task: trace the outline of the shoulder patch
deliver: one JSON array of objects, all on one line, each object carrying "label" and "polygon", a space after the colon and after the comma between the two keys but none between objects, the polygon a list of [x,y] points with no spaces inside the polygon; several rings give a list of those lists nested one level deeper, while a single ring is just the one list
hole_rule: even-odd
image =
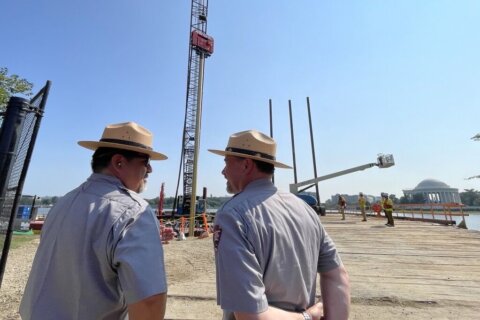
[{"label": "shoulder patch", "polygon": [[220,243],[221,236],[222,230],[220,226],[219,225],[215,225],[214,228],[213,236],[213,240],[214,248],[215,252],[217,252],[219,243]]}]

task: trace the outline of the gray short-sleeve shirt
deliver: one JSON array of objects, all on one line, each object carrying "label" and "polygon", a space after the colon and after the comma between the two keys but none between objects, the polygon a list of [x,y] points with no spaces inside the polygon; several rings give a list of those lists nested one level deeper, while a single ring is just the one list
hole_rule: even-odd
[{"label": "gray short-sleeve shirt", "polygon": [[44,224],[40,242],[21,304],[20,313],[23,319],[123,319],[127,317],[127,305],[136,302],[153,295],[166,292],[167,288],[164,265],[163,249],[160,236],[158,221],[146,202],[136,193],[125,188],[117,178],[100,174],[92,174],[86,182],[60,199],[50,211]]},{"label": "gray short-sleeve shirt", "polygon": [[217,302],[225,312],[224,319],[233,319],[232,312],[237,311],[253,313],[262,313],[270,305],[286,310],[295,311],[304,310],[315,303],[316,282],[317,272],[325,272],[340,266],[341,260],[331,239],[323,228],[317,215],[305,202],[292,194],[279,192],[269,179],[261,179],[250,183],[245,189],[226,203],[216,214],[214,241],[216,264],[217,288]]}]

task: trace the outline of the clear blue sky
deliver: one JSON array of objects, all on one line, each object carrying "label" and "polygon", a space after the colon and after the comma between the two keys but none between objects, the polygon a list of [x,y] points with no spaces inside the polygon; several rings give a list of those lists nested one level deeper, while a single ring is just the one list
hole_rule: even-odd
[{"label": "clear blue sky", "polygon": [[[225,181],[221,173],[224,158],[207,152],[208,148],[225,148],[230,133],[253,128],[269,133],[268,100],[272,98],[274,109],[274,135],[278,142],[278,160],[292,164],[288,110],[288,99],[292,100],[299,181],[313,178],[306,104],[306,96],[310,97],[312,113],[318,175],[323,175],[375,161],[378,153],[393,153],[397,165],[388,169],[373,168],[323,182],[319,189],[323,201],[337,193],[355,194],[360,191],[374,196],[384,191],[402,196],[402,189],[415,187],[422,179],[435,178],[461,190],[468,188],[480,189],[480,179],[468,180],[464,178],[480,174],[480,143],[469,139],[479,132],[480,78],[480,2],[431,0],[375,1],[269,1],[247,0],[238,2],[210,0],[208,31],[215,39],[215,54],[206,61],[198,189],[206,186],[210,195],[225,196]],[[24,194],[62,195],[82,182],[90,173],[90,151],[77,145],[77,140],[98,140],[106,124],[134,120],[153,131],[155,148],[169,156],[169,160],[155,163],[145,198],[158,196],[161,182],[165,182],[167,196],[174,195],[180,158],[186,91],[190,4],[188,0],[140,1],[111,0],[101,1],[32,1],[4,0],[0,4],[2,38],[0,65],[34,83],[35,93],[50,79],[52,88],[24,189]],[[293,180],[293,170],[280,170],[276,174],[277,185],[286,191]]]}]

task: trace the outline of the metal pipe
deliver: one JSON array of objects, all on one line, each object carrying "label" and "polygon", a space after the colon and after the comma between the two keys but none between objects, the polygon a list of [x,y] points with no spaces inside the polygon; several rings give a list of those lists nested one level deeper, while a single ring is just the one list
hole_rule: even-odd
[{"label": "metal pipe", "polygon": [[288,100],[289,107],[290,125],[291,134],[292,150],[293,164],[294,178],[294,182],[296,185],[297,181],[297,176],[296,163],[295,148],[294,135],[293,122],[292,111],[291,100]]},{"label": "metal pipe", "polygon": [[[272,99],[269,99],[269,111],[270,129],[270,137],[274,138],[273,137],[273,114],[272,103]],[[272,183],[274,184],[275,181],[274,174],[272,176]]]},{"label": "metal pipe", "polygon": [[[315,155],[314,139],[313,135],[312,122],[311,116],[310,105],[309,97],[306,98],[307,102],[307,106],[309,123],[310,133],[311,145],[313,164],[314,174],[314,178],[317,178],[316,158]],[[319,205],[320,203],[320,199],[318,183],[315,183],[315,188],[316,196],[318,203]]]},{"label": "metal pipe", "polygon": [[273,139],[273,120],[272,122],[273,116],[272,101],[273,100],[269,99],[269,112],[270,128],[270,135]]},{"label": "metal pipe", "polygon": [[192,237],[194,236],[194,227],[196,208],[196,196],[197,174],[198,163],[200,142],[201,122],[202,112],[203,88],[204,69],[205,59],[205,54],[201,51],[199,51],[199,71],[197,93],[197,111],[196,115],[195,142],[194,152],[193,173],[192,182],[191,205],[190,209],[189,230],[189,236]]},{"label": "metal pipe", "polygon": [[32,203],[30,209],[29,221],[32,220],[34,212],[35,206],[37,195],[34,195],[33,198]]}]

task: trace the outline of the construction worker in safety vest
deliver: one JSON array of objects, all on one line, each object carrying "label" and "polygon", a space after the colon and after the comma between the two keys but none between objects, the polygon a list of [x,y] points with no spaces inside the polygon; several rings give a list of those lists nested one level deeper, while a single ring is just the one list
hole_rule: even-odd
[{"label": "construction worker in safety vest", "polygon": [[366,214],[366,209],[365,211],[366,205],[366,200],[362,192],[359,193],[358,203],[363,219],[362,221],[367,221]]},{"label": "construction worker in safety vest", "polygon": [[393,201],[388,197],[388,193],[383,193],[381,194],[382,198],[382,207],[386,217],[387,217],[387,222],[386,226],[390,227],[394,227],[393,210]]},{"label": "construction worker in safety vest", "polygon": [[346,201],[344,197],[340,195],[339,194],[338,201],[337,205],[338,203],[339,210],[342,216],[342,219],[340,220],[345,220],[345,215]]}]

